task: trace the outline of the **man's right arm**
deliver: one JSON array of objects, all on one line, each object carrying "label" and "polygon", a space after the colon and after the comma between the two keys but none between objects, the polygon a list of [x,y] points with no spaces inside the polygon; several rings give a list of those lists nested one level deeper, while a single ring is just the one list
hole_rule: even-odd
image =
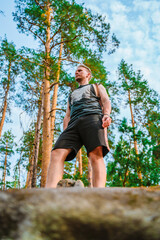
[{"label": "man's right arm", "polygon": [[67,107],[66,114],[63,121],[63,129],[64,131],[67,127],[70,120],[70,111],[69,102],[68,100]]}]

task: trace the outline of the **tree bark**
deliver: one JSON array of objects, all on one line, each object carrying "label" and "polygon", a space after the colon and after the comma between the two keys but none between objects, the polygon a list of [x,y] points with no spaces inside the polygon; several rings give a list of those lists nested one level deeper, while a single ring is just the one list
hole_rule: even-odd
[{"label": "tree bark", "polygon": [[78,163],[78,164],[80,176],[82,176],[83,172],[82,167],[82,150],[80,149],[77,154],[76,156],[76,160],[74,172],[74,175],[76,175],[76,171],[77,161]]},{"label": "tree bark", "polygon": [[4,168],[3,181],[4,185],[3,183],[3,190],[5,190],[6,186],[6,175],[7,161],[7,152],[8,146],[8,142],[6,142],[6,152],[5,157]]},{"label": "tree bark", "polygon": [[31,186],[31,178],[30,173],[31,175],[30,170],[32,157],[30,157],[29,160],[29,167],[30,165],[29,169],[27,173],[27,177],[26,181],[25,188],[29,188],[30,190]]},{"label": "tree bark", "polygon": [[93,186],[92,183],[92,170],[91,163],[88,157],[88,178],[89,186],[87,187],[92,187]]},{"label": "tree bark", "polygon": [[[137,158],[138,167],[137,174],[138,172],[138,177],[142,182],[142,176],[139,164],[138,150],[137,139],[136,141],[135,130],[135,124],[133,112],[131,102],[130,90],[128,90],[129,105],[130,106],[131,118],[133,131],[134,141],[134,146]],[[126,83],[127,83],[127,79],[125,78]]]},{"label": "tree bark", "polygon": [[41,183],[41,187],[45,187],[46,183],[47,175],[48,168],[50,160],[50,115],[50,40],[51,42],[50,35],[50,23],[51,19],[50,12],[50,8],[49,4],[48,4],[46,13],[48,26],[47,25],[46,33],[46,37],[45,50],[46,58],[45,65],[46,63],[45,70],[45,76],[43,82],[44,99],[43,112],[43,135],[42,154],[42,166]]},{"label": "tree bark", "polygon": [[19,172],[18,181],[18,187],[20,190],[20,166],[21,158],[20,156],[20,161],[18,163],[18,174]]},{"label": "tree bark", "polygon": [[42,91],[42,99],[40,101],[40,107],[39,105],[37,120],[35,132],[35,142],[33,154],[33,165],[32,182],[32,187],[36,187],[37,174],[37,170],[38,156],[39,150],[40,134],[41,123],[42,117],[43,101],[43,100],[44,95]]},{"label": "tree bark", "polygon": [[76,173],[77,167],[76,169],[77,165],[78,159],[76,156],[75,168],[74,171],[74,175],[76,175]]},{"label": "tree bark", "polygon": [[82,150],[80,149],[77,154],[78,161],[79,165],[79,169],[80,175],[81,177],[83,173],[82,168]]},{"label": "tree bark", "polygon": [[[57,100],[58,93],[59,81],[60,76],[61,64],[61,59],[63,47],[63,43],[61,43],[60,48],[59,54],[58,65],[57,73],[56,82],[54,86],[54,91],[52,100],[51,115],[51,131],[50,146],[50,152],[52,148],[52,142],[54,141],[54,137],[55,121],[56,114]],[[61,38],[61,42],[63,42],[63,38]]]},{"label": "tree bark", "polygon": [[123,187],[125,187],[126,181],[128,174],[128,163],[125,170],[125,174],[123,182]]},{"label": "tree bark", "polygon": [[29,188],[36,187],[37,168],[38,157],[39,149],[40,134],[40,130],[42,118],[43,100],[43,89],[41,89],[41,95],[39,100],[39,104],[37,118],[35,129],[35,131],[33,147],[32,155],[29,162],[29,170],[27,174],[27,177],[26,184],[25,188]]},{"label": "tree bark", "polygon": [[10,82],[11,68],[11,62],[9,62],[8,73],[8,79],[7,77],[8,82],[7,83],[7,87],[5,92],[4,105],[2,114],[2,118],[0,122],[0,139],[1,137],[2,131],[5,119],[6,112],[7,108],[7,99],[10,86]]}]

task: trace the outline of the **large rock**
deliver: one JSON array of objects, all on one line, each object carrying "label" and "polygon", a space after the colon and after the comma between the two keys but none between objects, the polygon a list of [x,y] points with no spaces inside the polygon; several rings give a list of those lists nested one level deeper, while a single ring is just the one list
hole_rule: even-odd
[{"label": "large rock", "polygon": [[157,189],[152,190],[148,189],[120,188],[91,189],[83,188],[61,188],[57,189],[38,189],[24,190],[0,191],[0,239],[5,240],[92,240],[160,240],[160,191]]},{"label": "large rock", "polygon": [[64,187],[84,187],[84,185],[82,181],[80,180],[74,181],[76,180],[70,179],[63,179],[59,181],[57,185],[57,188]]}]

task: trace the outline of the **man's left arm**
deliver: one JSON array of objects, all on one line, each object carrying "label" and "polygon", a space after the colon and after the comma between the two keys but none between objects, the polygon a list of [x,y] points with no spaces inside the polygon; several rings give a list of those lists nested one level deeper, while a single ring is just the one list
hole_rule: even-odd
[{"label": "man's left arm", "polygon": [[103,85],[100,85],[98,86],[99,90],[99,94],[102,107],[103,116],[102,121],[102,126],[103,128],[108,127],[111,123],[110,112],[111,114],[111,103],[110,101],[107,93],[106,90]]}]

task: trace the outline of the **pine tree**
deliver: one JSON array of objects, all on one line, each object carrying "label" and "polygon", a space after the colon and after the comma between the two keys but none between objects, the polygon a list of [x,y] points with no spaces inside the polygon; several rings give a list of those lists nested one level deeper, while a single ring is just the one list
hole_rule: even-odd
[{"label": "pine tree", "polygon": [[8,131],[3,134],[0,140],[0,153],[1,151],[0,160],[1,164],[0,168],[3,172],[2,173],[2,179],[1,183],[2,187],[3,190],[9,187],[11,182],[6,180],[7,176],[11,175],[10,174],[10,168],[11,162],[9,160],[10,158],[14,153],[13,149],[15,145],[14,140],[15,137],[14,136],[9,129]]},{"label": "pine tree", "polygon": [[[145,85],[146,81],[143,81],[139,71],[137,74],[133,71],[132,66],[128,66],[125,62],[126,61],[122,60],[119,66],[119,71],[120,89],[126,94],[127,92],[128,96],[128,99],[126,99],[126,104],[128,104],[130,109],[131,119],[133,131],[134,141],[134,145],[135,151],[137,158],[138,173],[138,177],[141,181],[142,179],[141,171],[140,167],[138,154],[139,154],[138,150],[138,146],[137,141],[135,129],[136,125],[135,119],[136,111],[136,110],[139,111],[141,110],[137,107],[138,103],[141,103],[142,101],[142,97],[143,99],[147,93],[148,95],[148,89]],[[135,111],[134,113],[133,111],[133,107]]]},{"label": "pine tree", "polygon": [[36,118],[35,123],[35,128],[34,133],[35,131],[34,139],[32,155],[30,162],[27,185],[28,188],[35,187],[36,187],[37,167],[39,149],[40,133],[41,126],[42,122],[43,98],[44,98],[43,89],[43,85],[44,69],[42,63],[42,53],[37,54],[34,50],[28,49],[24,49],[24,48],[19,51],[19,55],[21,60],[20,64],[21,70],[21,81],[20,81],[22,92],[20,91],[18,92],[16,100],[17,105],[21,107],[31,116],[35,118]]},{"label": "pine tree", "polygon": [[[107,168],[107,174],[108,178],[107,179],[109,183],[110,186],[124,186],[122,187],[129,186],[139,186],[140,183],[141,185],[141,180],[138,179],[137,168],[137,157],[135,153],[134,145],[131,143],[134,141],[133,128],[129,126],[128,126],[126,117],[124,118],[118,128],[118,129],[120,133],[121,134],[118,142],[115,147],[115,149],[113,155],[114,161],[109,161]],[[141,162],[141,159],[138,160]]]},{"label": "pine tree", "polygon": [[12,100],[12,94],[15,90],[15,78],[18,74],[18,61],[16,49],[14,44],[12,43],[14,42],[9,43],[6,38],[5,39],[1,41],[0,52],[0,76],[1,74],[0,80],[0,84],[2,87],[0,90],[1,99],[0,102],[1,106],[0,107],[0,116],[1,114],[0,123],[0,136],[1,138],[2,131],[4,124],[6,116],[7,115],[5,114],[10,112],[10,105]]},{"label": "pine tree", "polygon": [[[158,139],[158,133],[159,125],[158,127],[159,103],[159,97],[157,93],[153,90],[149,88],[147,81],[143,79],[143,76],[139,70],[136,74],[133,70],[132,65],[128,66],[123,59],[119,66],[119,89],[118,93],[120,97],[130,109],[132,126],[128,126],[126,119],[120,120],[119,131],[121,134],[120,139],[115,147],[115,150],[113,154],[115,162],[108,162],[108,171],[109,181],[113,181],[111,184],[119,186],[138,186],[142,184],[146,186],[157,184],[159,177],[159,171],[155,170],[155,165],[158,170],[158,161],[155,161],[154,154],[154,148],[158,143],[153,136],[156,136],[157,141]],[[152,114],[155,115],[155,124],[152,118]],[[136,171],[141,174],[137,179]],[[156,131],[155,135],[153,130],[155,126]],[[125,168],[127,170],[124,172]],[[140,177],[143,176],[143,179]]]},{"label": "pine tree", "polygon": [[[21,166],[27,170],[27,176],[26,181],[25,188],[31,188],[33,184],[33,177],[37,178],[38,176],[38,179],[41,173],[41,163],[42,147],[42,143],[41,134],[40,137],[39,141],[38,158],[35,166],[33,160],[33,159],[35,148],[34,144],[35,138],[35,125],[36,124],[32,123],[29,128],[28,131],[24,132],[23,136],[22,136],[20,145],[17,149],[17,152],[19,152],[21,157],[20,160],[21,158],[20,162]],[[36,177],[34,176],[33,171],[34,165],[36,168],[36,174],[35,172]],[[17,167],[19,162],[19,160],[16,165]]]}]

